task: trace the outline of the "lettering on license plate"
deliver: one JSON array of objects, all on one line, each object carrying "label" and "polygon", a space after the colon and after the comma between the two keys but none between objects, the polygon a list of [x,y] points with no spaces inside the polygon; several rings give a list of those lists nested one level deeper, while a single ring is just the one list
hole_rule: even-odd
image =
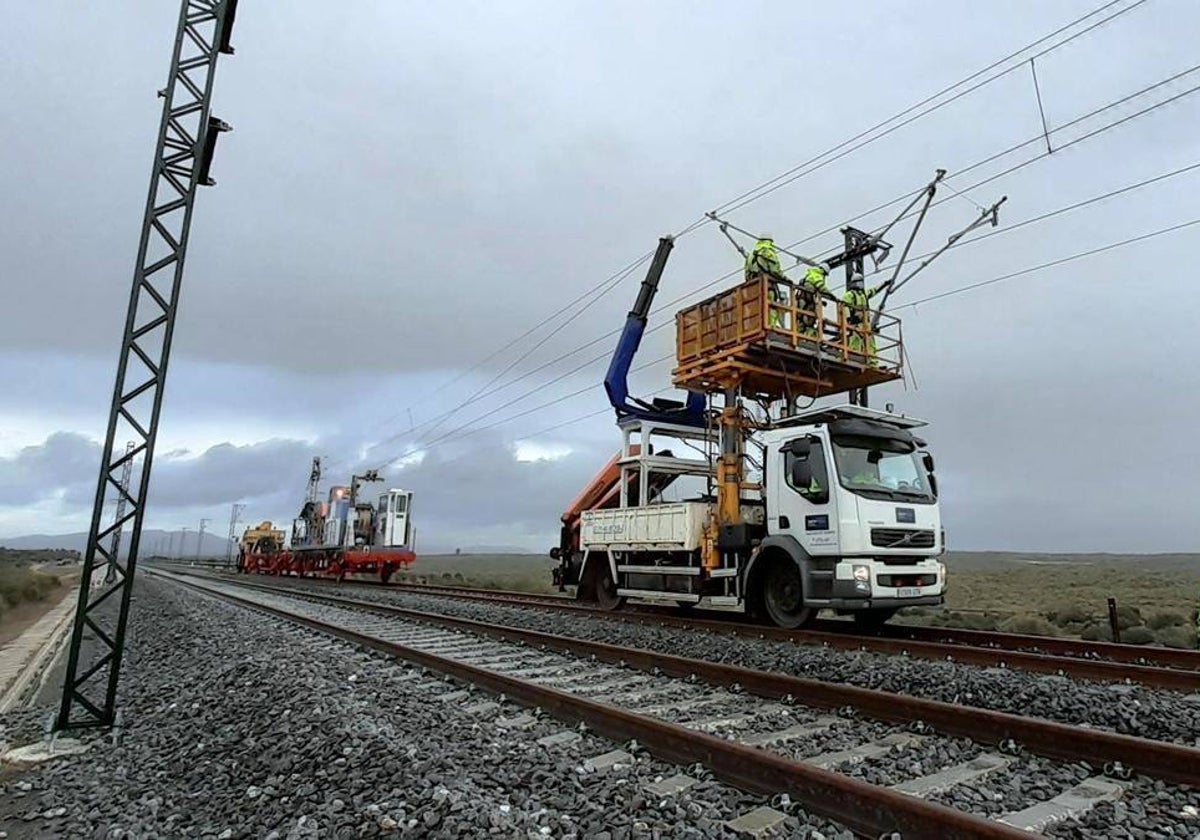
[{"label": "lettering on license plate", "polygon": [[898,597],[917,597],[921,595],[922,590],[918,587],[901,587],[897,589]]}]

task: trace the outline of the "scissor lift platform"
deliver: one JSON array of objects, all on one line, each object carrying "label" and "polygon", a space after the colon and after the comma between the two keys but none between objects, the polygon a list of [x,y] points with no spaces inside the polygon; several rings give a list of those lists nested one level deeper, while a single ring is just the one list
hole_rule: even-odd
[{"label": "scissor lift platform", "polygon": [[[687,390],[709,392],[738,386],[744,395],[776,400],[802,396],[819,397],[880,384],[902,378],[903,352],[899,319],[806,291],[795,284],[760,275],[677,313],[677,366],[673,372],[674,385]],[[874,331],[868,325],[878,317]]]}]

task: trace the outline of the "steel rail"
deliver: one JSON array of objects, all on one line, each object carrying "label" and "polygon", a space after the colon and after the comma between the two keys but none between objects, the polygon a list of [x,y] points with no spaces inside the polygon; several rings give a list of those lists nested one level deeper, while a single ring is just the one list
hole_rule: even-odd
[{"label": "steel rail", "polygon": [[[154,573],[179,584],[352,643],[356,645],[427,667],[530,706],[541,708],[560,720],[585,723],[598,733],[616,741],[634,739],[659,759],[678,764],[700,763],[712,770],[719,778],[743,790],[763,794],[787,793],[810,811],[845,825],[861,836],[875,838],[895,831],[912,840],[1016,840],[1032,836],[1023,830],[822,769],[799,763],[769,752],[561,691],[391,642],[236,595],[158,572]],[[311,600],[338,601],[325,595]]]},{"label": "steel rail", "polygon": [[[984,743],[1005,744],[1011,742],[1032,753],[1060,760],[1085,761],[1098,766],[1117,764],[1169,782],[1190,785],[1200,783],[1200,749],[1171,743],[906,695],[819,681],[777,672],[758,671],[744,667],[607,644],[378,603],[311,592],[289,592],[288,597],[427,623],[558,650],[578,655],[685,678],[694,676],[714,685],[738,687],[760,697],[798,699],[809,705],[838,709],[849,705],[872,718],[887,722],[922,724],[941,732]],[[278,593],[279,587],[238,581],[231,585]]]},{"label": "steel rail", "polygon": [[1119,644],[1095,644],[1033,636],[975,631],[954,631],[947,635],[940,629],[888,625],[877,635],[834,629],[848,622],[824,621],[820,629],[788,630],[767,625],[678,614],[678,610],[656,610],[652,607],[618,611],[602,610],[567,598],[501,590],[494,591],[420,584],[402,584],[383,588],[473,601],[500,603],[580,612],[590,617],[787,641],[842,650],[861,650],[976,666],[1011,668],[1038,673],[1058,674],[1102,682],[1135,682],[1152,688],[1200,692],[1200,653],[1168,649],[1154,649],[1154,661],[1172,663],[1159,665],[1146,664],[1148,650]]},{"label": "steel rail", "polygon": [[928,626],[896,625],[889,624],[880,629],[882,634],[892,638],[901,638],[986,648],[1039,651],[1046,654],[1079,658],[1096,657],[1109,661],[1143,665],[1153,663],[1185,671],[1189,670],[1200,676],[1200,651],[1160,647],[1149,647],[1100,641],[1091,641],[959,628],[943,628]]}]

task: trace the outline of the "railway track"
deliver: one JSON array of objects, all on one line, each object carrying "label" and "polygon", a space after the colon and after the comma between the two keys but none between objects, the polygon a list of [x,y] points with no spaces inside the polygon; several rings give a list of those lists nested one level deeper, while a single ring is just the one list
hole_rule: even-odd
[{"label": "railway track", "polygon": [[[635,741],[663,759],[677,763],[701,763],[732,784],[750,791],[789,795],[812,812],[843,823],[865,837],[900,832],[903,837],[1019,837],[1086,814],[1098,804],[1160,794],[1173,785],[1195,783],[1200,773],[1200,749],[962,706],[575,639],[321,593],[290,591],[258,582],[170,577],[177,582],[325,633],[417,663],[544,710],[565,721],[581,721],[610,738]],[[1056,780],[1054,796],[1012,794],[1031,773]],[[956,791],[983,784],[1011,792],[988,801],[956,798]],[[654,795],[669,796],[687,787],[688,776],[669,778]],[[592,759],[594,767],[621,762],[623,753],[617,751]],[[1176,796],[1200,798],[1176,788]]]},{"label": "railway track", "polygon": [[[849,621],[825,620],[812,629],[788,630],[744,621],[741,616],[713,612],[680,614],[677,610],[637,606],[614,612],[602,610],[563,596],[419,584],[389,584],[385,589],[480,602],[494,602],[545,609],[569,610],[597,618],[695,629],[773,639],[842,650],[861,650],[987,667],[1009,668],[1104,682],[1132,682],[1155,688],[1191,692],[1200,691],[1200,652],[998,633],[888,624],[876,634],[857,632]],[[379,585],[355,582],[350,585],[378,591]]]}]

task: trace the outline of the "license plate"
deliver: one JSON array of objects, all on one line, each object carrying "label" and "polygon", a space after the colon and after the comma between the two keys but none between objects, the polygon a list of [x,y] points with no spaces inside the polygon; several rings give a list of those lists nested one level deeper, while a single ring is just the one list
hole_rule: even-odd
[{"label": "license plate", "polygon": [[904,598],[907,597],[917,597],[921,595],[922,590],[918,587],[900,587],[897,591],[898,597]]}]

